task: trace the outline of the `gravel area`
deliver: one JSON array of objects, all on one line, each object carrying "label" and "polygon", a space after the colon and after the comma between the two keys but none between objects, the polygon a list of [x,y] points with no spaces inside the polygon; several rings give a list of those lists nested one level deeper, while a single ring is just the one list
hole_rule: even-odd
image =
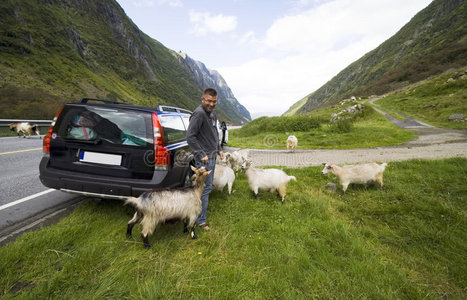
[{"label": "gravel area", "polygon": [[[457,157],[463,157],[467,158],[467,130],[458,130],[433,127],[414,119],[401,121],[390,120],[400,127],[415,131],[419,136],[418,138],[402,145],[389,147],[363,148],[343,150],[305,150],[299,149],[293,153],[286,150],[266,150],[252,149],[250,153],[254,166],[284,166],[293,167],[316,166],[320,165],[325,162],[337,164],[351,164],[367,162],[384,162],[399,161],[413,159],[439,159]],[[225,147],[229,152],[237,149],[233,148]]]}]

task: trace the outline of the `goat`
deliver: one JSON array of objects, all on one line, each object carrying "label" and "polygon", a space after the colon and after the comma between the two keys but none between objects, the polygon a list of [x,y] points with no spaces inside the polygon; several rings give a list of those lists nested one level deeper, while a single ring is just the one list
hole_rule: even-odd
[{"label": "goat", "polygon": [[277,169],[257,169],[251,166],[251,160],[246,160],[242,165],[242,169],[246,170],[245,172],[248,179],[248,183],[250,188],[254,193],[256,198],[257,197],[259,189],[263,190],[267,190],[271,192],[277,191],[281,197],[281,202],[284,203],[286,194],[287,186],[288,182],[291,180],[297,181],[295,176],[288,176],[284,171]]},{"label": "goat", "polygon": [[286,143],[287,150],[289,150],[290,149],[293,153],[298,144],[298,140],[294,135],[290,135],[287,140]]},{"label": "goat", "polygon": [[321,173],[324,175],[331,173],[338,177],[344,193],[347,189],[350,183],[361,184],[366,184],[373,181],[378,183],[382,190],[383,184],[383,173],[387,165],[387,162],[380,165],[374,163],[370,163],[355,165],[347,165],[340,167],[334,164],[323,163],[325,166]]},{"label": "goat", "polygon": [[165,220],[180,219],[184,219],[184,232],[188,232],[188,227],[190,228],[192,239],[196,239],[195,228],[195,222],[201,211],[201,197],[205,184],[205,180],[211,172],[202,167],[197,169],[191,165],[191,167],[195,174],[195,186],[176,189],[170,189],[154,190],[145,192],[138,197],[129,197],[124,204],[131,204],[137,209],[133,217],[128,223],[126,235],[129,239],[132,235],[132,229],[135,224],[139,222],[142,226],[141,234],[143,239],[144,248],[148,249],[151,247],[147,236],[152,235],[157,225]]},{"label": "goat", "polygon": [[249,149],[241,149],[230,153],[226,153],[224,159],[227,165],[228,166],[232,168],[235,172],[236,173],[240,170],[245,160],[249,159],[250,156]]},{"label": "goat", "polygon": [[230,196],[232,189],[232,187],[233,183],[235,179],[235,174],[233,170],[229,167],[224,165],[217,164],[215,168],[215,170],[213,180],[213,187],[218,190],[222,191],[227,184],[228,186],[228,192]]},{"label": "goat", "polygon": [[28,122],[22,122],[18,123],[10,123],[8,128],[12,131],[16,131],[16,132],[19,137],[21,132],[22,133],[24,138],[25,138],[27,133],[30,138],[32,133],[34,133],[40,137],[41,138],[39,130],[39,126],[36,124],[32,125]]}]

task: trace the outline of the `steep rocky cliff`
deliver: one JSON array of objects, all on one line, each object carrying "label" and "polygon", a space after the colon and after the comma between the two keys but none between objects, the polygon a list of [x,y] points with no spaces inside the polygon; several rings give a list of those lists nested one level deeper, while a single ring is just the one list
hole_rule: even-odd
[{"label": "steep rocky cliff", "polygon": [[157,41],[143,33],[126,15],[115,0],[19,0],[0,1],[0,118],[21,118],[44,119],[52,118],[62,103],[76,101],[83,97],[106,98],[141,105],[154,106],[158,104],[174,105],[193,110],[200,102],[200,96],[204,88],[214,84],[220,91],[219,117],[227,122],[238,124],[251,120],[249,112],[239,104],[221,76],[214,71],[209,71],[201,62],[196,62],[200,67],[198,76],[191,64]]},{"label": "steep rocky cliff", "polygon": [[181,64],[188,70],[199,86],[203,88],[212,87],[218,91],[218,107],[230,119],[240,120],[241,124],[251,121],[251,116],[247,109],[237,101],[237,100],[226,82],[218,71],[209,69],[203,63],[193,59],[184,53],[178,52],[179,53],[174,52]]}]

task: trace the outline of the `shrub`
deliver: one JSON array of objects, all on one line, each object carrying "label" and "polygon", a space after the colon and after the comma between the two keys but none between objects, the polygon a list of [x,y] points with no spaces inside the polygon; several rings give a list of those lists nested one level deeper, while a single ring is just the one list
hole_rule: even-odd
[{"label": "shrub", "polygon": [[254,120],[243,126],[240,130],[239,134],[242,136],[252,136],[257,134],[261,132],[297,132],[295,131],[304,132],[309,131],[313,129],[319,128],[321,125],[320,121],[316,118],[308,115],[297,115],[299,116],[275,117],[262,117]]},{"label": "shrub", "polygon": [[352,119],[345,118],[347,119],[340,119],[330,125],[330,131],[336,133],[348,133],[352,130],[353,126],[353,124]]}]

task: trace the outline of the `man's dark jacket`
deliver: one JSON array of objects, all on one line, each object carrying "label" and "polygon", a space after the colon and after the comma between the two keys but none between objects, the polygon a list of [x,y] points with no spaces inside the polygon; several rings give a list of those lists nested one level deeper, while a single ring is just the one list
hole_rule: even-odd
[{"label": "man's dark jacket", "polygon": [[210,112],[206,111],[202,105],[199,105],[194,111],[191,116],[189,126],[187,132],[187,141],[194,155],[200,159],[205,156],[207,156],[211,159],[215,159],[217,153],[221,152],[217,128],[217,117],[214,111]]}]

